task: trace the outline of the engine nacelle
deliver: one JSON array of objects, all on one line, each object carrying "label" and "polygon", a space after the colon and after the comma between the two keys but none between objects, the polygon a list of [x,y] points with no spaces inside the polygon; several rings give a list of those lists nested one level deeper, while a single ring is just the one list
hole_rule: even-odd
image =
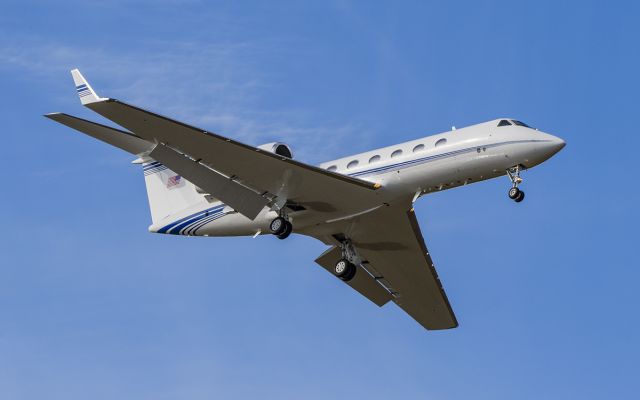
[{"label": "engine nacelle", "polygon": [[283,143],[277,142],[273,142],[258,146],[259,149],[265,150],[276,154],[285,157],[292,159],[293,158],[293,154],[289,146]]}]

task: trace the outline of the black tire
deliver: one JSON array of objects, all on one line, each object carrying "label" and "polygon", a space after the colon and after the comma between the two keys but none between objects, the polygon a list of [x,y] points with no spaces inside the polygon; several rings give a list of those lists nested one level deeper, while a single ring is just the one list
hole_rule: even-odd
[{"label": "black tire", "polygon": [[281,233],[277,235],[278,239],[282,239],[281,240],[285,239],[290,236],[291,232],[292,234],[293,227],[291,223],[287,221],[285,221],[285,230]]},{"label": "black tire", "polygon": [[354,278],[355,274],[356,276],[357,269],[354,264],[349,264],[351,265],[350,272],[343,277],[341,279],[345,282],[347,282]]},{"label": "black tire", "polygon": [[334,270],[334,274],[339,278],[344,281],[348,281],[352,279],[355,275],[356,271],[356,266],[345,259],[340,259],[335,265]]},{"label": "black tire", "polygon": [[281,217],[278,217],[271,221],[271,222],[269,227],[273,235],[279,235],[283,233],[286,229],[286,228],[288,221]]},{"label": "black tire", "polygon": [[520,191],[518,197],[517,197],[513,200],[518,203],[524,200],[525,196],[525,195],[524,191]]},{"label": "black tire", "polygon": [[512,200],[516,200],[520,194],[521,192],[517,187],[513,187],[509,189],[508,193],[508,197],[512,199]]}]

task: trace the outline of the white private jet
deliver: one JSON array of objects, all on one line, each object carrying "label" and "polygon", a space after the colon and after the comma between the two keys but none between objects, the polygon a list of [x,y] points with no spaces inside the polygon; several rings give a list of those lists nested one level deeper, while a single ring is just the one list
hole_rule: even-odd
[{"label": "white private jet", "polygon": [[99,97],[77,68],[71,72],[82,104],[126,129],[117,129],[62,113],[46,114],[49,118],[135,155],[134,164],[142,164],[152,219],[151,232],[195,236],[255,236],[267,233],[284,239],[293,232],[316,238],[331,247],[316,259],[317,263],[380,307],[392,300],[425,328],[430,330],[456,328],[458,323],[439,279],[420,231],[412,205],[422,195],[506,175],[512,183],[507,196],[519,203],[523,198],[521,171],[542,163],[564,147],[566,143],[557,137],[541,132],[513,119],[503,118],[327,162],[314,166],[295,160],[289,146],[277,142],[254,147],[142,109],[115,99]]}]

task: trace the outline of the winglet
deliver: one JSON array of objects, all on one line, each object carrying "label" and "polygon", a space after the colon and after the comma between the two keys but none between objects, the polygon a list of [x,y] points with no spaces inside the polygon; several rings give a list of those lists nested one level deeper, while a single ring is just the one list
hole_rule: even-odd
[{"label": "winglet", "polygon": [[104,98],[100,98],[92,88],[86,80],[78,69],[73,69],[71,72],[76,88],[78,94],[80,98],[82,104],[85,105],[99,101],[107,100]]}]

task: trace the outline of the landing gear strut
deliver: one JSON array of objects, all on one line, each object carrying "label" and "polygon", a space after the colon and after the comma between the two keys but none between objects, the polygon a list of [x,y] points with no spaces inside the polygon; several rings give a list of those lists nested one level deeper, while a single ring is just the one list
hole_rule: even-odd
[{"label": "landing gear strut", "polygon": [[520,183],[524,180],[520,176],[521,168],[520,164],[515,166],[510,168],[506,171],[508,176],[511,181],[512,185],[508,192],[508,196],[513,200],[518,203],[524,200],[525,195],[524,191],[520,190],[518,187]]},{"label": "landing gear strut", "polygon": [[283,217],[279,216],[272,220],[269,227],[272,234],[276,235],[280,239],[284,239],[288,237],[292,232],[293,227],[291,223]]}]

